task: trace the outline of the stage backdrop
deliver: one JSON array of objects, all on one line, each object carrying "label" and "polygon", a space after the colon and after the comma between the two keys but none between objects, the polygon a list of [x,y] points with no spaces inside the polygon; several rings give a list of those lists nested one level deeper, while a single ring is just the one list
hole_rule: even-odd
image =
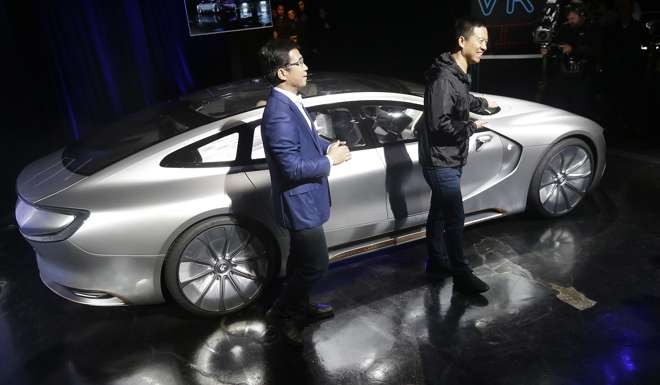
[{"label": "stage backdrop", "polygon": [[538,47],[533,43],[532,35],[537,23],[542,18],[542,13],[546,0],[471,0],[471,16],[486,22],[489,32],[489,49],[487,54],[491,55],[496,54],[538,54]]}]

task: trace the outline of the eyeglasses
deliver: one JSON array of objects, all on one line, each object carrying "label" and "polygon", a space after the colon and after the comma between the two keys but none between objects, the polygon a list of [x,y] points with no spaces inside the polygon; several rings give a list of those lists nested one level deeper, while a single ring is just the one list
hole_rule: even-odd
[{"label": "eyeglasses", "polygon": [[304,61],[303,57],[300,57],[300,59],[293,63],[288,63],[284,66],[286,67],[293,66],[301,66],[305,64]]}]

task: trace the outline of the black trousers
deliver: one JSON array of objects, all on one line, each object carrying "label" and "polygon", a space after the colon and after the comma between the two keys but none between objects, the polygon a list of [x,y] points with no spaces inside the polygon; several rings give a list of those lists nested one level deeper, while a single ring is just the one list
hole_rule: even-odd
[{"label": "black trousers", "polygon": [[300,318],[305,316],[309,302],[309,294],[315,283],[320,280],[328,268],[329,260],[327,246],[323,226],[298,231],[290,230],[290,253],[287,261],[285,285],[274,305],[279,314],[285,317]]}]

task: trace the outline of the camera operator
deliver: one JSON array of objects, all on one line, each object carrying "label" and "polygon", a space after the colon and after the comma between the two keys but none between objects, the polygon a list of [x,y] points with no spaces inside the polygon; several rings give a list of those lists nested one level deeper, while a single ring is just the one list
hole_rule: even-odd
[{"label": "camera operator", "polygon": [[541,47],[541,54],[551,59],[553,73],[548,85],[548,102],[558,107],[592,118],[594,114],[594,97],[595,89],[594,85],[599,63],[600,45],[600,34],[598,28],[589,21],[583,7],[573,4],[566,7],[566,22],[560,26],[558,33],[552,44]]}]

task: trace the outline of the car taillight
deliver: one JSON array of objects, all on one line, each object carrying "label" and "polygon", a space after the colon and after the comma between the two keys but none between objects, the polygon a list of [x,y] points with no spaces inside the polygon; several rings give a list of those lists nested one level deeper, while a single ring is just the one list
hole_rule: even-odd
[{"label": "car taillight", "polygon": [[23,236],[30,240],[41,242],[51,242],[60,241],[68,238],[81,226],[85,219],[89,216],[89,212],[84,210],[56,208],[32,205],[19,198],[16,205],[15,214],[16,221]]}]

